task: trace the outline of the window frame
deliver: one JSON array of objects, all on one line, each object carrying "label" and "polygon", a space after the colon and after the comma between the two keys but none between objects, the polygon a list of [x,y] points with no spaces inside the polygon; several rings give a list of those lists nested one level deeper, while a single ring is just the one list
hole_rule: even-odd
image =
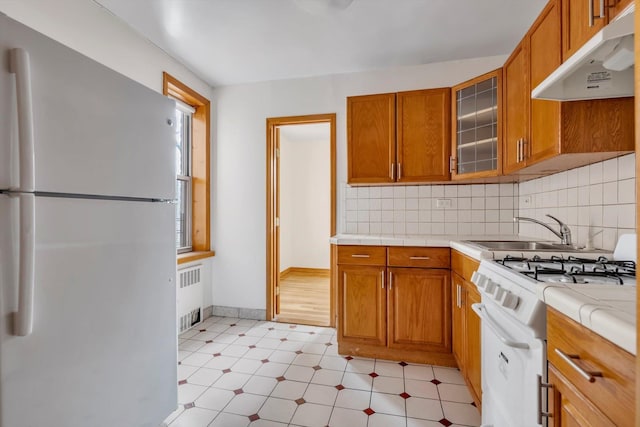
[{"label": "window frame", "polygon": [[[177,171],[176,181],[185,182],[185,198],[186,210],[185,215],[188,219],[184,225],[186,232],[185,246],[177,246],[177,254],[193,252],[192,239],[193,216],[192,195],[192,147],[193,144],[192,139],[193,134],[192,130],[193,116],[196,110],[191,106],[186,104],[180,100],[176,100],[176,112],[181,112],[183,119],[182,140],[187,142],[181,145],[186,149],[186,157],[184,151],[182,163],[186,164],[186,174],[182,174],[183,171]],[[185,127],[185,118],[188,118],[187,123]]]},{"label": "window frame", "polygon": [[195,111],[192,116],[191,137],[191,204],[191,239],[192,247],[191,251],[178,254],[177,259],[178,264],[189,262],[215,255],[210,246],[211,237],[210,228],[210,197],[211,193],[210,174],[210,101],[168,73],[163,72],[163,94],[192,107]]}]

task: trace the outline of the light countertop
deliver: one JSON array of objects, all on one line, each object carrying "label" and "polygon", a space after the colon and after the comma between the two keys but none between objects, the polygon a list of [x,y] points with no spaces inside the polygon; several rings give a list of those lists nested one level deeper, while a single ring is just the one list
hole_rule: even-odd
[{"label": "light countertop", "polygon": [[[565,284],[542,283],[537,286],[536,293],[539,299],[570,318],[588,328],[632,354],[636,355],[636,286]],[[495,235],[489,236],[475,235],[374,235],[340,234],[331,238],[331,244],[342,245],[413,246],[426,247],[449,247],[465,254],[477,260],[499,258],[515,251],[503,252],[487,251],[466,243],[467,240],[518,240],[527,241],[536,239],[514,235]],[[589,255],[589,252],[581,252],[580,256]],[[549,256],[554,253],[544,253]]]}]

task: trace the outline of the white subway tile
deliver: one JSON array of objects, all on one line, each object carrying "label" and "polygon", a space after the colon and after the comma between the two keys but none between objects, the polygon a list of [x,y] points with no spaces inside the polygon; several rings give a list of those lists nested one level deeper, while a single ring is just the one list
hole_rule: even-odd
[{"label": "white subway tile", "polygon": [[412,211],[406,211],[405,214],[405,220],[407,223],[411,223],[411,222],[415,223],[419,222],[419,213],[416,209]]},{"label": "white subway tile", "polygon": [[568,188],[577,187],[578,185],[578,169],[572,169],[568,171],[567,172],[567,186]]},{"label": "white subway tile", "polygon": [[384,210],[393,210],[394,206],[395,199],[381,199],[381,209]]},{"label": "white subway tile", "polygon": [[445,234],[444,227],[444,223],[442,222],[433,222],[435,223],[431,223],[432,234]]},{"label": "white subway tile", "polygon": [[367,234],[371,231],[369,231],[369,223],[364,223],[358,222],[358,224],[357,229],[359,234]]},{"label": "white subway tile", "polygon": [[471,197],[472,193],[472,186],[467,184],[468,185],[459,185],[458,188],[458,197]]},{"label": "white subway tile", "polygon": [[635,179],[631,178],[633,179],[628,179],[622,180],[618,182],[618,203],[622,204],[629,203],[635,203],[636,199],[635,192]]},{"label": "white subway tile", "polygon": [[394,223],[404,223],[406,219],[406,212],[404,211],[394,211],[393,219]]},{"label": "white subway tile", "polygon": [[501,209],[500,212],[500,222],[513,222],[513,218],[518,214],[512,209]]},{"label": "white subway tile", "polygon": [[618,177],[618,159],[614,158],[603,162],[603,182],[610,182],[617,181]]},{"label": "white subway tile", "polygon": [[472,224],[471,233],[473,235],[482,235],[486,234],[485,231],[485,224],[483,223]]},{"label": "white subway tile", "polygon": [[358,195],[358,188],[356,187],[351,187],[347,186],[346,189],[346,198],[349,199],[357,199]]},{"label": "white subway tile", "polygon": [[592,205],[601,205],[603,202],[603,185],[601,184],[593,184],[590,186],[589,195],[589,204]]},{"label": "white subway tile", "polygon": [[478,198],[474,197],[473,199],[472,197],[472,202],[471,209],[474,210],[484,210],[485,208],[485,199],[483,198]]},{"label": "white subway tile", "polygon": [[578,206],[585,206],[589,205],[590,199],[590,186],[580,186],[582,187],[578,187]]},{"label": "white subway tile", "polygon": [[500,234],[503,235],[509,235],[514,234],[514,224],[511,222],[501,222],[500,225]]},{"label": "white subway tile", "polygon": [[393,187],[393,195],[394,199],[398,199],[399,198],[404,199],[406,196],[406,187],[400,186],[396,186],[398,187]]},{"label": "white subway tile", "polygon": [[381,221],[384,222],[393,222],[394,218],[394,211],[392,210],[385,210],[381,211]]},{"label": "white subway tile", "polygon": [[450,210],[452,211],[447,211],[446,216],[445,214],[444,219],[445,223],[458,222],[458,211],[454,210]]},{"label": "white subway tile", "polygon": [[444,222],[445,212],[444,210],[435,210],[431,212],[432,216],[432,222]]},{"label": "white subway tile", "polygon": [[482,184],[473,184],[472,187],[472,197],[484,197],[485,195],[485,186]]},{"label": "white subway tile", "polygon": [[590,209],[588,205],[584,205],[586,206],[582,206],[578,207],[578,226],[589,226],[590,224]]},{"label": "white subway tile", "polygon": [[422,222],[431,222],[432,218],[432,211],[430,210],[420,210],[419,213],[419,221]]},{"label": "white subway tile", "polygon": [[485,187],[485,196],[492,197],[499,196],[500,194],[500,189],[499,184],[486,184]]},{"label": "white subway tile", "polygon": [[567,190],[568,189],[564,188],[563,189],[559,189],[557,192],[557,202],[558,206],[563,206],[561,207],[567,206]]},{"label": "white subway tile", "polygon": [[405,210],[406,206],[406,199],[402,198],[396,198],[392,201],[394,201],[394,210],[398,211],[402,211]]},{"label": "white subway tile", "polygon": [[431,186],[427,185],[423,185],[425,186],[419,186],[419,197],[422,198],[430,198],[432,193],[431,188]]},{"label": "white subway tile", "polygon": [[501,196],[500,199],[500,209],[513,209],[514,205],[514,197],[510,196]]},{"label": "white subway tile", "polygon": [[369,187],[358,187],[358,198],[361,199],[368,199],[369,197],[370,191]]},{"label": "white subway tile", "polygon": [[500,211],[498,210],[486,210],[485,213],[485,221],[489,223],[490,222],[500,222]]},{"label": "white subway tile", "polygon": [[578,188],[573,187],[575,188],[568,188],[567,191],[567,206],[577,206],[578,204]]},{"label": "white subway tile", "polygon": [[417,186],[410,186],[406,187],[406,197],[409,198],[418,198],[419,196],[419,187]]},{"label": "white subway tile", "polygon": [[618,200],[618,184],[617,180],[612,182],[608,182],[603,185],[603,204],[610,205],[617,204]]},{"label": "white subway tile", "polygon": [[359,223],[362,222],[369,222],[369,211],[358,211],[357,214],[357,220]]},{"label": "white subway tile", "polygon": [[471,210],[458,210],[458,221],[463,222],[471,222],[472,217]]},{"label": "white subway tile", "polygon": [[[369,199],[369,209],[373,211],[378,211],[382,209],[382,199]],[[384,199],[384,200],[388,200],[386,199]]]},{"label": "white subway tile", "polygon": [[485,200],[485,208],[488,209],[499,209],[500,207],[500,198],[498,197],[486,197]]},{"label": "white subway tile", "polygon": [[618,219],[617,221],[618,211],[618,205],[604,205],[603,208],[603,220],[602,225],[605,227],[617,227]]},{"label": "white subway tile", "polygon": [[394,187],[388,186],[384,186],[386,187],[381,187],[381,198],[393,198],[394,194]]},{"label": "white subway tile", "polygon": [[480,223],[484,223],[485,219],[485,211],[483,210],[472,210],[471,213],[472,218],[471,219],[472,223],[478,224]]},{"label": "white subway tile", "polygon": [[378,210],[376,211],[370,211],[369,215],[369,219],[371,223],[376,222],[381,222],[382,220],[382,211]]},{"label": "white subway tile", "polygon": [[420,224],[419,222],[419,233],[422,234],[431,234],[432,232],[431,223],[425,223],[421,222]]},{"label": "white subway tile", "polygon": [[384,234],[394,234],[394,223],[392,222],[383,222],[381,225],[381,233]]},{"label": "white subway tile", "polygon": [[472,224],[470,223],[458,223],[458,233],[462,235],[469,235],[471,234]]},{"label": "white subway tile", "polygon": [[406,234],[406,227],[405,223],[394,223],[393,232],[395,234]]},{"label": "white subway tile", "polygon": [[454,223],[445,223],[444,232],[444,233],[448,235],[457,234],[458,232],[458,227],[457,223],[453,222]]},{"label": "white subway tile", "polygon": [[590,183],[593,184],[598,184],[603,182],[603,166],[602,162],[597,163],[592,164],[589,166],[590,172],[589,171],[590,176]]},{"label": "white subway tile", "polygon": [[357,210],[357,200],[355,199],[347,199],[346,202],[346,209],[347,211],[354,210],[354,211]]},{"label": "white subway tile", "polygon": [[618,158],[618,169],[619,179],[622,180],[631,178],[635,177],[635,168],[636,158],[635,154],[636,153],[624,156]]},{"label": "white subway tile", "polygon": [[517,187],[517,184],[505,183],[507,184],[500,184],[500,196],[513,196],[514,194],[514,187]]},{"label": "white subway tile", "polygon": [[414,235],[419,234],[419,224],[417,223],[408,223],[407,222],[405,232],[406,230],[406,234],[409,234]]},{"label": "white subway tile", "polygon": [[369,199],[358,199],[357,202],[357,208],[359,211],[362,210],[368,210],[369,208]]},{"label": "white subway tile", "polygon": [[444,186],[444,197],[450,198],[454,198],[457,197],[458,193],[458,186],[454,185],[446,185],[448,186]]},{"label": "white subway tile", "polygon": [[419,209],[422,210],[430,210],[432,206],[432,199],[428,198],[423,198],[419,199]]},{"label": "white subway tile", "polygon": [[347,222],[346,225],[346,232],[350,234],[356,234],[358,231],[358,227],[356,222]]},{"label": "white subway tile", "polygon": [[370,233],[373,234],[380,234],[382,233],[382,229],[381,224],[380,222],[371,222],[369,225]]},{"label": "white subway tile", "polygon": [[602,227],[603,223],[603,207],[599,205],[595,205],[597,206],[591,206],[589,215],[590,219],[589,221],[590,221],[589,225],[593,227]]},{"label": "white subway tile", "polygon": [[571,226],[577,226],[578,224],[578,207],[576,206],[571,206],[567,208],[567,212],[566,223]]},{"label": "white subway tile", "polygon": [[409,198],[407,199],[406,200],[406,204],[405,206],[406,210],[418,210],[419,208],[419,199],[415,198]]},{"label": "white subway tile", "polygon": [[442,185],[436,185],[432,186],[432,197],[444,197],[444,186]]},{"label": "white subway tile", "polygon": [[486,223],[485,226],[485,233],[489,235],[496,235],[500,233],[500,224],[498,223]]},{"label": "white subway tile", "polygon": [[590,168],[588,165],[583,167],[578,168],[578,186],[582,186],[590,184]]},{"label": "white subway tile", "polygon": [[617,228],[604,228],[602,235],[602,249],[611,250],[615,249],[615,246],[617,242]]},{"label": "white subway tile", "polygon": [[618,224],[618,228],[636,228],[636,208],[635,204],[627,204],[625,205],[620,205],[619,207]]},{"label": "white subway tile", "polygon": [[458,209],[471,209],[471,200],[473,200],[469,197],[462,197],[464,198],[459,198],[457,199]]}]

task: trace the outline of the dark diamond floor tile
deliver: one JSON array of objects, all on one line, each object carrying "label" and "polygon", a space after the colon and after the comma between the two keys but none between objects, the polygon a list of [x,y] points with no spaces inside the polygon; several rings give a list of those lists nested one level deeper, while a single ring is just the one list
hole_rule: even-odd
[{"label": "dark diamond floor tile", "polygon": [[302,404],[306,403],[305,399],[301,398],[297,399],[295,401],[298,405],[302,405]]},{"label": "dark diamond floor tile", "polygon": [[342,390],[346,388],[343,385],[339,384],[340,385],[336,385],[335,388],[338,390]]},{"label": "dark diamond floor tile", "polygon": [[251,422],[253,422],[259,420],[260,418],[258,414],[253,414],[248,417]]},{"label": "dark diamond floor tile", "polygon": [[239,389],[237,389],[233,391],[235,395],[238,395],[244,393],[243,389],[241,388]]},{"label": "dark diamond floor tile", "polygon": [[184,406],[185,409],[190,409],[194,407],[195,407],[195,403],[193,402],[189,402],[191,403],[186,403]]},{"label": "dark diamond floor tile", "polygon": [[438,422],[446,427],[448,427],[454,424],[445,418],[442,419],[438,421]]},{"label": "dark diamond floor tile", "polygon": [[285,377],[284,376],[280,376],[275,379],[279,382],[285,381]]},{"label": "dark diamond floor tile", "polygon": [[344,358],[349,361],[354,359],[352,358],[354,357],[348,356],[344,357]]},{"label": "dark diamond floor tile", "polygon": [[377,373],[373,372],[369,374],[370,377],[375,378],[379,376]]},{"label": "dark diamond floor tile", "polygon": [[178,383],[179,387],[181,385],[187,384],[187,380],[186,379],[184,380],[180,380]]},{"label": "dark diamond floor tile", "polygon": [[318,365],[314,366],[312,368],[317,371],[318,370],[322,369],[322,367]]},{"label": "dark diamond floor tile", "polygon": [[226,374],[231,372],[231,369],[226,369],[222,370],[223,374]]},{"label": "dark diamond floor tile", "polygon": [[364,412],[369,416],[373,415],[375,412],[372,408],[368,408],[362,411]]},{"label": "dark diamond floor tile", "polygon": [[438,385],[442,383],[439,380],[435,379],[434,379],[430,381],[432,383],[436,385]]},{"label": "dark diamond floor tile", "polygon": [[403,399],[407,399],[411,397],[412,396],[405,392],[401,393],[400,395]]},{"label": "dark diamond floor tile", "polygon": [[408,363],[402,361],[398,363],[400,365],[404,367],[408,365]]}]

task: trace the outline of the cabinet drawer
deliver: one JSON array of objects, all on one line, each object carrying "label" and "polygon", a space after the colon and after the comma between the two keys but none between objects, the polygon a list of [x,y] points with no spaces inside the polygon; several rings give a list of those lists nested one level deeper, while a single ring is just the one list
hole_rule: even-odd
[{"label": "cabinet drawer", "polygon": [[409,247],[388,247],[388,266],[399,267],[415,267],[438,268],[450,268],[450,248]]},{"label": "cabinet drawer", "polygon": [[634,422],[633,409],[635,405],[634,389],[635,385],[635,360],[634,356],[581,325],[552,309],[547,309],[548,361],[581,393],[618,426],[631,426]]},{"label": "cabinet drawer", "polygon": [[479,261],[469,257],[455,250],[451,250],[451,269],[459,275],[466,281],[470,282],[473,272],[477,270],[479,266]]},{"label": "cabinet drawer", "polygon": [[352,246],[340,245],[338,248],[338,264],[365,265],[380,265],[384,266],[386,263],[386,247],[382,246],[362,246],[356,245]]}]

